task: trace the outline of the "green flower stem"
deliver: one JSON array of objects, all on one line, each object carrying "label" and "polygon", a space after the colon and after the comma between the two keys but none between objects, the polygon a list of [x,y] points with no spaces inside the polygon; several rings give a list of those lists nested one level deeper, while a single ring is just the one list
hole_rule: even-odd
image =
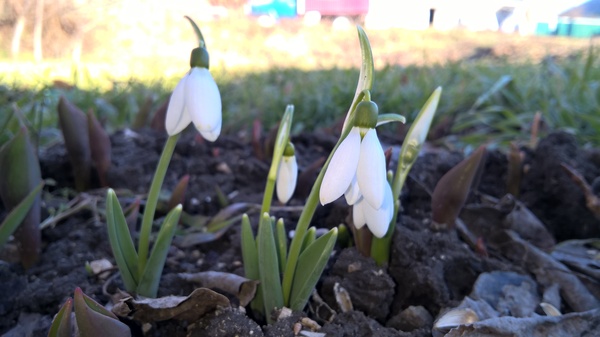
[{"label": "green flower stem", "polygon": [[334,148],[331,152],[319,174],[313,186],[299,219],[295,230],[295,234],[291,242],[288,255],[286,267],[283,276],[282,288],[284,296],[284,304],[289,307],[289,304],[296,267],[303,243],[305,235],[319,202],[319,193],[324,175],[333,156],[338,147],[347,136],[351,130],[351,126],[346,126],[340,138]]},{"label": "green flower stem", "polygon": [[344,125],[341,136],[320,172],[313,186],[297,224],[295,234],[290,245],[286,267],[283,276],[282,288],[284,297],[284,304],[289,307],[293,281],[295,277],[295,273],[304,238],[317,206],[319,202],[319,193],[324,175],[327,169],[333,155],[339,146],[349,133],[351,129],[356,107],[360,101],[362,101],[365,95],[365,90],[371,90],[373,83],[374,65],[372,52],[368,38],[362,27],[358,26],[357,28],[361,50],[362,62],[356,91],[352,103],[344,121]]},{"label": "green flower stem", "polygon": [[273,197],[277,175],[280,163],[285,149],[289,140],[293,117],[294,107],[293,105],[288,105],[285,111],[276,137],[272,161],[268,175],[266,186],[264,191],[262,207],[261,208],[261,214],[269,213]]},{"label": "green flower stem", "polygon": [[379,266],[389,262],[389,252],[397,218],[397,214],[400,206],[399,199],[401,191],[409,172],[416,161],[427,135],[441,95],[442,88],[438,87],[431,95],[423,106],[410,128],[402,145],[402,149],[398,161],[398,165],[392,181],[392,192],[394,203],[394,214],[386,235],[382,239],[374,238],[371,250],[371,255]]},{"label": "green flower stem", "polygon": [[149,246],[149,239],[160,192],[166,172],[180,134],[176,134],[167,139],[151,184],[144,211],[140,233],[138,248],[138,275],[142,275],[145,269],[148,256]]}]

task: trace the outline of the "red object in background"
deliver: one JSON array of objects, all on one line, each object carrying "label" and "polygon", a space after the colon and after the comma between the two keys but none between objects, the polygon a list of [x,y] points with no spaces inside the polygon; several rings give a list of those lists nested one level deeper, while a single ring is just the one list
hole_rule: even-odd
[{"label": "red object in background", "polygon": [[303,14],[310,11],[316,11],[325,16],[340,16],[344,15],[353,16],[367,14],[369,7],[369,0],[298,0],[297,3],[298,13]]}]

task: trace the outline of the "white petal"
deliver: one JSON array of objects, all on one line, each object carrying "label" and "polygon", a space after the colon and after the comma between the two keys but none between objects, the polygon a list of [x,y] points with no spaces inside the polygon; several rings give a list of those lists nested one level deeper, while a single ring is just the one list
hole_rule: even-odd
[{"label": "white petal", "polygon": [[220,134],[221,131],[222,121],[219,121],[218,125],[216,125],[214,129],[206,131],[204,130],[199,130],[200,134],[207,140],[211,142],[217,141],[216,140]]},{"label": "white petal", "polygon": [[220,93],[218,88],[208,69],[194,67],[190,72],[185,85],[185,97],[186,107],[189,112],[194,125],[203,136],[206,134],[211,138],[206,140],[214,141],[219,134],[222,121],[222,110]]},{"label": "white petal", "polygon": [[385,186],[384,199],[381,208],[377,209],[372,208],[370,204],[366,202],[363,208],[364,216],[368,227],[372,234],[378,238],[382,238],[386,234],[393,216],[394,205],[391,187],[386,182]]},{"label": "white petal", "polygon": [[366,224],[366,220],[364,212],[364,208],[365,204],[368,208],[369,207],[367,202],[362,197],[357,203],[353,205],[352,209],[353,213],[352,212],[353,218],[353,222],[356,229],[360,229],[361,228]]},{"label": "white petal", "polygon": [[292,196],[295,189],[296,185],[298,170],[296,158],[295,156],[283,156],[279,166],[276,182],[276,189],[278,200],[283,204],[287,203]]},{"label": "white petal", "polygon": [[354,205],[362,196],[358,184],[357,179],[355,174],[351,183],[348,188],[344,194],[346,201],[349,205]]},{"label": "white petal", "polygon": [[320,202],[324,205],[334,201],[342,195],[348,188],[351,183],[353,178],[356,173],[359,158],[360,144],[360,134],[358,128],[353,128],[335,152],[325,173],[320,190]]},{"label": "white petal", "polygon": [[361,141],[360,157],[357,169],[357,179],[360,190],[363,196],[373,208],[378,209],[381,207],[384,197],[384,186],[387,182],[386,176],[385,157],[383,150],[377,136],[375,129],[370,129]]},{"label": "white petal", "polygon": [[185,107],[185,99],[184,97],[185,85],[188,75],[185,75],[179,82],[171,95],[166,114],[165,127],[168,134],[172,136],[181,132],[191,123],[191,117]]}]

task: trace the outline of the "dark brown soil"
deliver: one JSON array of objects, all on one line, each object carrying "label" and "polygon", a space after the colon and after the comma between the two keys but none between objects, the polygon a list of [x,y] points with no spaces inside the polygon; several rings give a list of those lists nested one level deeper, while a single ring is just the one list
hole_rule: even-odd
[{"label": "dark brown soil", "polygon": [[[430,217],[430,193],[441,176],[463,158],[462,154],[436,149],[425,151],[414,166],[401,197],[402,209],[399,216],[389,265],[381,267],[352,248],[338,246],[317,288],[325,303],[311,302],[307,310],[268,326],[236,308],[212,313],[196,322],[169,321],[155,324],[148,335],[155,336],[294,336],[293,327],[306,316],[322,326],[320,332],[332,336],[432,336],[433,319],[446,309],[459,306],[466,296],[477,299],[473,286],[481,274],[497,271],[513,272],[537,281],[536,298],[544,297],[550,286],[530,264],[522,263],[499,245],[498,233],[484,238],[482,247],[474,247],[455,230],[432,231]],[[87,274],[84,263],[103,258],[113,261],[102,213],[89,208],[43,230],[43,253],[38,264],[26,271],[8,257],[11,245],[4,249],[3,255],[7,262],[0,261],[0,333],[9,336],[46,336],[52,317],[77,286],[101,303],[108,304],[112,293],[122,286],[118,277],[112,279],[104,293],[102,287],[108,282]],[[559,165],[566,163],[578,170],[590,184],[600,173],[600,151],[579,148],[573,136],[563,133],[554,133],[543,139],[535,150],[523,149],[526,154],[519,200],[538,217],[557,241],[600,237],[600,222],[586,206],[583,193]],[[249,141],[242,136],[222,136],[216,143],[205,143],[193,133],[187,133],[179,141],[163,187],[164,191],[170,191],[184,174],[189,174],[190,178],[184,210],[189,213],[213,216],[221,209],[217,189],[228,197],[230,203],[242,202],[260,204],[269,165],[255,156]],[[174,242],[160,283],[159,296],[189,294],[195,286],[181,280],[177,273],[213,270],[243,275],[239,224],[235,224],[215,241],[183,248],[180,244],[181,234]],[[133,195],[146,193],[167,136],[147,130],[128,131],[113,134],[113,163],[109,176],[110,185],[117,190],[121,203],[126,206],[133,201]],[[307,186],[317,173],[307,168],[329,153],[336,141],[336,136],[321,133],[297,135],[294,139],[300,170],[306,173],[290,206],[300,206],[308,192]],[[40,154],[43,176],[56,182],[45,199],[45,213],[73,183],[65,148],[57,144]],[[477,190],[469,199],[469,204],[478,206],[483,194],[501,198],[506,194],[507,164],[506,154],[490,150]],[[349,209],[342,200],[319,208],[313,221],[314,226],[330,228],[345,221]],[[337,305],[333,289],[336,283],[348,291],[355,310],[343,313]],[[296,208],[275,208],[275,216],[285,218],[288,229],[292,229],[299,214]],[[600,279],[580,275],[593,296],[599,296]],[[564,313],[582,310],[559,298],[557,306]],[[102,211],[105,190],[90,191]],[[329,306],[336,315],[327,317],[313,308]],[[517,316],[514,312],[500,312],[500,316]],[[392,140],[387,145],[396,147],[400,144]],[[255,225],[257,214],[250,214]],[[537,307],[535,315],[544,313]],[[142,331],[135,328],[134,336]],[[600,315],[596,309],[592,316]]]}]

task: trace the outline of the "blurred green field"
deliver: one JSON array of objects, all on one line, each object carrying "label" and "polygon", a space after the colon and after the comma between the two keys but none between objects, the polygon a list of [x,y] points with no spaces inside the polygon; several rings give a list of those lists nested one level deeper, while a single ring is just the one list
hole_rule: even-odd
[{"label": "blurred green field", "polygon": [[[511,141],[528,141],[531,123],[536,112],[541,112],[547,130],[562,129],[574,133],[583,144],[600,145],[600,115],[598,111],[600,75],[596,53],[590,41],[548,37],[529,37],[491,33],[388,30],[384,31],[367,31],[372,44],[376,67],[376,77],[372,96],[384,113],[393,112],[404,114],[410,123],[431,92],[439,85],[444,89],[435,123],[439,126],[435,137],[452,145],[479,144],[485,142],[504,146]],[[353,97],[360,64],[360,52],[355,30],[334,31],[327,21],[316,27],[305,27],[297,21],[284,22],[273,28],[259,27],[250,19],[235,21],[222,20],[207,24],[206,36],[211,56],[211,71],[220,88],[223,101],[224,132],[231,133],[247,130],[258,117],[266,127],[274,126],[287,104],[295,104],[295,132],[330,126],[343,117]],[[154,110],[164,102],[179,79],[187,70],[188,50],[194,47],[193,31],[179,37],[187,41],[179,49],[158,55],[104,58],[95,54],[78,64],[62,59],[37,63],[27,60],[0,60],[0,117],[0,124],[17,111],[24,115],[34,129],[41,130],[43,145],[58,139],[56,105],[60,96],[64,95],[84,110],[93,109],[111,131],[129,126],[145,103]],[[390,132],[402,132],[401,128],[385,128]],[[188,23],[181,21],[182,31]]]}]

